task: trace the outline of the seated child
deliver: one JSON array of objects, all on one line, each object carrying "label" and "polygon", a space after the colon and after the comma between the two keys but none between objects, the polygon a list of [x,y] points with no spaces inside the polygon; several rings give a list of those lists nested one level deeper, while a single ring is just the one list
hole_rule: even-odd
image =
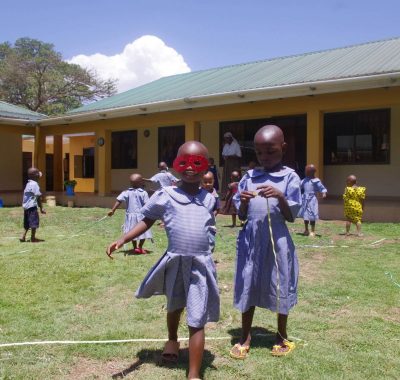
[{"label": "seated child", "polygon": [[352,223],[356,225],[357,233],[358,236],[362,236],[361,229],[361,223],[364,207],[364,202],[366,194],[366,188],[357,186],[357,179],[355,175],[349,175],[346,180],[346,186],[345,191],[343,195],[344,203],[344,213],[346,220],[346,236],[350,235],[350,228]]},{"label": "seated child", "polygon": [[228,191],[225,197],[225,204],[221,211],[221,214],[226,215],[231,215],[232,219],[232,227],[236,227],[236,220],[237,210],[233,201],[233,196],[237,193],[238,187],[239,182],[241,177],[239,171],[234,170],[231,174],[231,181],[228,185]]},{"label": "seated child", "polygon": [[215,217],[217,215],[220,209],[220,199],[218,194],[215,188],[214,187],[214,177],[213,173],[210,171],[203,175],[201,186],[206,190],[213,196],[214,196],[216,200],[216,204],[214,214]]},{"label": "seated child", "polygon": [[24,210],[24,232],[19,240],[21,242],[25,242],[27,233],[30,228],[31,230],[31,242],[39,242],[40,240],[36,238],[36,230],[39,226],[39,215],[37,209],[39,207],[41,213],[46,215],[46,213],[42,206],[41,198],[41,194],[39,185],[37,181],[43,174],[36,168],[32,167],[27,170],[28,178],[29,178],[24,190],[23,197],[23,201],[22,206]]},{"label": "seated child", "polygon": [[[316,169],[314,165],[310,164],[305,167],[305,173],[306,177],[302,180],[300,185],[302,193],[302,204],[298,216],[304,219],[304,227],[305,229],[303,233],[304,236],[315,236],[315,228],[316,222],[319,218],[319,210],[318,199],[317,197],[320,193],[322,198],[325,198],[327,194],[327,190],[322,183],[319,178],[315,178]],[[308,227],[310,223],[311,227],[311,233]]]},{"label": "seated child", "polygon": [[[143,181],[141,174],[133,174],[129,177],[130,181],[131,187],[121,193],[118,197],[108,216],[114,215],[115,211],[123,201],[126,203],[126,209],[125,220],[123,230],[125,234],[132,229],[137,223],[143,219],[143,216],[140,211],[141,209],[149,199],[147,192],[142,189]],[[149,230],[132,240],[133,247],[135,253],[140,254],[148,253],[147,249],[143,249],[145,239],[152,239],[152,234],[151,230]],[[137,248],[137,241],[139,241],[139,245]]]}]

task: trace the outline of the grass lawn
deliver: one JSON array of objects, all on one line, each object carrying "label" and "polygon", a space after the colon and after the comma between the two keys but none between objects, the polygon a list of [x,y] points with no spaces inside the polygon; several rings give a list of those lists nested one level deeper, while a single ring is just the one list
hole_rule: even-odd
[{"label": "grass lawn", "polygon": [[[400,224],[363,224],[363,238],[339,235],[344,229],[344,222],[322,221],[317,224],[318,238],[301,237],[302,220],[289,226],[296,244],[300,264],[299,303],[289,316],[289,334],[298,341],[294,353],[284,358],[274,358],[270,354],[276,323],[275,314],[257,308],[254,323],[254,333],[250,355],[245,361],[235,361],[229,357],[229,350],[239,332],[241,314],[232,307],[232,295],[235,254],[235,236],[239,230],[226,227],[231,218],[218,216],[218,239],[215,253],[221,296],[221,320],[206,327],[206,337],[223,337],[227,339],[207,341],[203,369],[204,379],[371,379],[398,379],[400,371],[400,288],[395,282],[400,283]],[[135,300],[133,294],[147,271],[161,255],[166,246],[165,232],[159,227],[153,227],[154,243],[146,242],[146,247],[152,250],[152,254],[137,256],[116,252],[113,262],[106,257],[105,247],[120,235],[124,211],[119,211],[111,218],[96,223],[107,210],[96,208],[47,208],[47,215],[41,217],[41,227],[36,235],[45,241],[38,243],[19,243],[18,238],[22,230],[22,208],[2,208],[0,212],[0,343],[54,340],[100,340],[166,337],[165,297],[159,296],[144,300]],[[162,367],[159,360],[163,342],[140,342],[136,343],[0,347],[0,379],[108,379],[112,378],[143,379],[185,379],[188,362],[187,343],[183,342],[179,365],[175,367]],[[180,329],[180,337],[188,337],[184,317]]]}]

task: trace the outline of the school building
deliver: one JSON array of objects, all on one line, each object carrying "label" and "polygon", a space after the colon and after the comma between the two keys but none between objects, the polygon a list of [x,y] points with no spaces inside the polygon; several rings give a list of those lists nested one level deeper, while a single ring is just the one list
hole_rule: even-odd
[{"label": "school building", "polygon": [[128,186],[128,175],[135,171],[147,177],[157,172],[157,163],[162,160],[171,165],[179,145],[188,140],[197,139],[206,145],[218,166],[223,164],[221,155],[224,133],[230,130],[242,147],[242,167],[255,158],[252,142],[254,134],[264,124],[278,124],[283,130],[289,147],[284,162],[302,174],[306,163],[314,163],[318,169],[317,173],[328,189],[329,199],[321,203],[321,217],[340,220],[343,214],[341,197],[348,174],[355,174],[360,184],[367,187],[366,220],[400,221],[400,141],[400,37],[387,40],[340,48],[170,76],[76,109],[58,117],[47,117],[0,101],[0,196],[6,204],[19,204],[26,168],[33,164],[42,170],[41,188],[62,195],[64,179],[75,179],[78,183],[76,189],[76,204],[111,205],[109,197]]}]

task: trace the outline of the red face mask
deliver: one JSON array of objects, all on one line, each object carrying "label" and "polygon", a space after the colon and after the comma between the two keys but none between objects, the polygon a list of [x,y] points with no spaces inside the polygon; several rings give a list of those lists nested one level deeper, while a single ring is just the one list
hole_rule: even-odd
[{"label": "red face mask", "polygon": [[182,155],[177,157],[176,158],[173,163],[173,166],[174,170],[180,173],[184,172],[189,166],[194,172],[199,173],[208,169],[208,161],[205,157],[197,155]]}]

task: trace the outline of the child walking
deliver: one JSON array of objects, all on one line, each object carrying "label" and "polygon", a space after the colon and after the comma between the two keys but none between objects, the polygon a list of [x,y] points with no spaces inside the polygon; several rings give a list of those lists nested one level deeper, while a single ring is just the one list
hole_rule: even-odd
[{"label": "child walking", "polygon": [[239,171],[234,170],[231,174],[231,181],[228,185],[228,191],[225,198],[225,204],[221,212],[221,214],[227,215],[231,215],[232,221],[232,223],[231,227],[236,227],[236,221],[237,209],[233,200],[234,195],[237,193],[240,179],[240,175]]},{"label": "child walking", "polygon": [[240,341],[229,350],[232,357],[238,359],[245,359],[250,349],[251,339],[251,329],[255,307],[265,308],[277,313],[278,330],[271,353],[275,356],[285,356],[294,349],[295,344],[287,339],[287,322],[289,311],[297,302],[298,263],[294,245],[285,221],[293,222],[299,210],[301,202],[300,179],[294,170],[282,165],[282,159],[287,147],[282,130],[274,125],[267,125],[258,130],[254,138],[256,156],[263,169],[248,170],[240,182],[238,192],[235,197],[239,217],[246,222],[238,237],[237,244],[237,257],[234,290],[234,306],[242,312],[242,331]]},{"label": "child walking", "polygon": [[203,188],[207,191],[215,198],[216,202],[214,214],[215,218],[216,217],[220,209],[220,199],[218,194],[215,188],[214,187],[215,182],[214,181],[214,174],[210,171],[203,175],[203,176],[201,184],[202,188]]},{"label": "child walking", "polygon": [[41,214],[46,214],[46,213],[42,206],[41,198],[41,194],[39,185],[37,181],[43,174],[36,168],[33,167],[28,169],[27,173],[29,178],[24,190],[22,206],[24,210],[24,231],[20,239],[19,238],[20,242],[25,242],[27,233],[31,228],[31,242],[37,242],[42,241],[36,238],[36,231],[39,226],[39,215],[37,209],[39,207]]},{"label": "child walking", "polygon": [[357,233],[358,236],[364,236],[361,232],[361,225],[362,217],[364,209],[364,202],[366,194],[366,187],[359,187],[357,184],[357,179],[355,175],[349,175],[346,180],[346,187],[343,195],[344,203],[344,213],[346,220],[346,236],[350,236],[350,228],[352,223],[356,225]]},{"label": "child walking", "polygon": [[[139,174],[132,174],[129,178],[131,187],[121,193],[118,197],[112,209],[108,212],[108,216],[113,216],[116,210],[122,202],[126,202],[126,210],[123,231],[125,233],[129,232],[138,222],[142,220],[143,216],[140,211],[141,209],[149,199],[147,192],[140,187],[143,186],[143,177]],[[132,240],[133,247],[136,254],[144,254],[149,253],[146,249],[142,249],[146,239],[152,239],[152,234],[151,230],[149,230]],[[139,241],[139,246],[137,246],[137,241]]]},{"label": "child walking", "polygon": [[[305,166],[305,178],[301,181],[300,186],[302,193],[302,202],[298,217],[303,218],[304,222],[304,227],[305,229],[303,233],[304,236],[315,236],[315,228],[316,222],[319,218],[319,212],[318,197],[320,193],[322,198],[326,198],[327,190],[322,183],[320,179],[315,177],[316,167],[312,164]],[[309,223],[311,226],[311,233],[309,230]]]},{"label": "child walking", "polygon": [[213,212],[215,208],[215,198],[207,191],[199,187],[202,177],[208,169],[208,151],[204,145],[196,141],[190,141],[183,144],[178,151],[178,156],[174,162],[174,169],[180,173],[181,179],[179,186],[166,187],[156,191],[141,211],[144,217],[134,228],[107,248],[107,254],[111,257],[111,253],[127,242],[142,234],[154,224],[155,220],[163,218],[168,240],[168,247],[165,253],[146,276],[136,293],[136,298],[147,298],[153,295],[165,294],[167,298],[167,316],[168,338],[162,356],[164,361],[177,362],[179,347],[177,332],[182,311],[186,306],[187,322],[189,329],[189,379],[198,379],[203,355],[205,338],[204,327],[207,322],[219,320],[219,295],[215,265],[211,256],[215,241],[215,220]]}]

